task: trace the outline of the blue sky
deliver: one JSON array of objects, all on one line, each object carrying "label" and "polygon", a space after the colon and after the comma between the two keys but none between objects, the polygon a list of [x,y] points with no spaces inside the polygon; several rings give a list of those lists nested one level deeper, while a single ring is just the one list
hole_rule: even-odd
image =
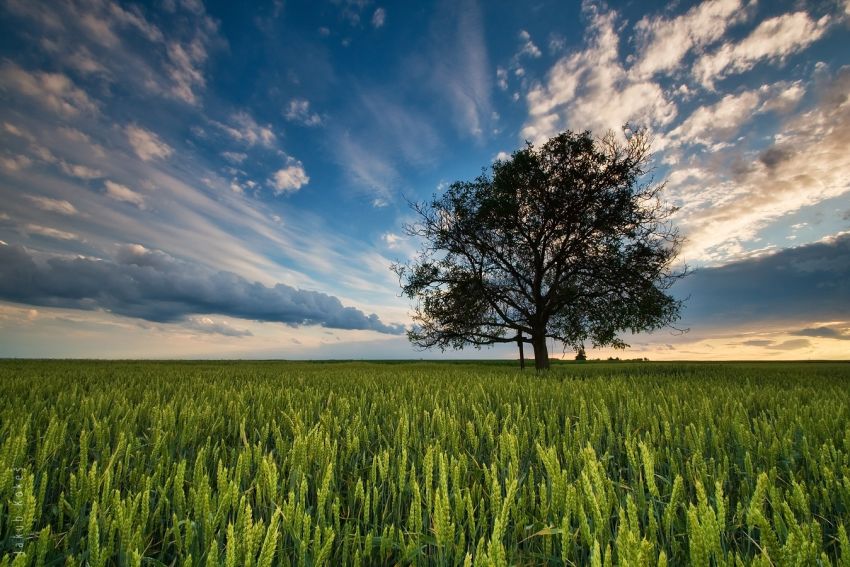
[{"label": "blue sky", "polygon": [[[665,197],[680,207],[675,220],[688,240],[681,259],[699,270],[674,291],[690,298],[681,324],[691,331],[632,337],[629,355],[657,358],[846,358],[850,325],[850,100],[850,5],[847,1],[565,2],[476,2],[392,3],[364,0],[241,3],[168,0],[149,3],[1,0],[0,22],[0,356],[234,357],[421,357],[399,333],[410,321],[389,263],[409,258],[417,246],[403,236],[402,224],[411,220],[407,200],[423,200],[453,181],[472,178],[496,158],[567,129],[602,132],[628,121],[648,127],[654,136],[656,178],[667,182]],[[511,349],[446,354],[456,356],[515,356]]]}]

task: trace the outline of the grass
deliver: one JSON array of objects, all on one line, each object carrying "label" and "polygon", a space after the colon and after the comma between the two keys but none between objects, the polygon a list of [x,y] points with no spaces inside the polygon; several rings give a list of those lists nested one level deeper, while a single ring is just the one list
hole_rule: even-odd
[{"label": "grass", "polygon": [[410,362],[392,363],[3,361],[0,372],[0,565],[260,565],[416,564],[427,565],[850,565],[850,363],[560,363],[542,377],[507,364]]}]

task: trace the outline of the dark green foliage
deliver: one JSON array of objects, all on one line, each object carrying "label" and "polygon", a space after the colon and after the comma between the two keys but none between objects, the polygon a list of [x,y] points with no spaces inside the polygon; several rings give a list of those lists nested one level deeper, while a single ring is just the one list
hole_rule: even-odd
[{"label": "dark green foliage", "polygon": [[667,326],[677,319],[681,303],[666,293],[673,282],[684,274],[671,268],[682,240],[669,220],[673,210],[659,199],[661,187],[649,177],[649,141],[645,131],[627,131],[624,143],[612,133],[595,140],[590,133],[564,132],[537,148],[529,144],[472,181],[453,183],[442,195],[435,195],[430,202],[412,204],[418,220],[406,230],[425,244],[421,255],[412,263],[395,266],[405,295],[415,301],[414,327],[407,335],[419,347],[457,348],[520,341],[533,344],[537,369],[548,368],[547,336],[579,351],[584,345],[625,347],[619,333],[651,330]]}]

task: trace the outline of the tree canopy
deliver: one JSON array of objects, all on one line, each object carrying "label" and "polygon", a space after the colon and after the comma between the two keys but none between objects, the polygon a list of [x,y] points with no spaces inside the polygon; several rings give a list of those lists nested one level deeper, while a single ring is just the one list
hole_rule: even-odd
[{"label": "tree canopy", "polygon": [[650,176],[650,140],[646,131],[625,128],[623,139],[612,131],[597,139],[589,132],[563,132],[536,148],[531,142],[505,160],[498,160],[473,181],[457,181],[427,202],[411,204],[417,220],[404,229],[423,243],[419,255],[413,261],[393,266],[400,279],[403,294],[414,301],[414,326],[407,334],[412,343],[424,348],[458,348],[508,342],[532,343],[537,370],[549,368],[547,338],[553,338],[579,353],[586,345],[626,347],[619,333],[654,330],[676,322],[682,303],[667,293],[672,283],[686,272],[673,266],[683,239],[670,219],[675,210],[660,198],[661,185]]}]

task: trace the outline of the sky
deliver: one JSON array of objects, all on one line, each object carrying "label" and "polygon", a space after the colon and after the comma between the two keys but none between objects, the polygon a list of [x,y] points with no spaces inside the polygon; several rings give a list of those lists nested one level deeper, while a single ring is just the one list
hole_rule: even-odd
[{"label": "sky", "polygon": [[[516,357],[514,347],[441,352],[415,350],[403,334],[412,321],[391,263],[411,259],[418,247],[402,230],[413,217],[408,203],[427,199],[455,181],[471,179],[527,142],[539,143],[564,130],[603,132],[629,123],[646,127],[653,136],[654,170],[686,241],[680,259],[695,270],[671,290],[686,302],[678,328],[626,337],[627,351],[592,350],[588,357],[672,359],[847,359],[850,352],[850,8],[850,0],[646,2],[386,2],[379,0],[232,2],[161,0],[152,2],[0,0],[0,357],[184,358],[459,358]],[[573,357],[553,343],[550,353]]]}]

